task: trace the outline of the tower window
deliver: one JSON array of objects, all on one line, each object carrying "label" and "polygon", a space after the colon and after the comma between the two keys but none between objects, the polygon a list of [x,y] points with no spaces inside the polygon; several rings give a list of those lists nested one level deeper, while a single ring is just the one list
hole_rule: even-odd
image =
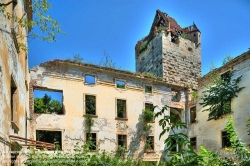
[{"label": "tower window", "polygon": [[194,50],[190,47],[188,47],[188,51],[192,51]]}]

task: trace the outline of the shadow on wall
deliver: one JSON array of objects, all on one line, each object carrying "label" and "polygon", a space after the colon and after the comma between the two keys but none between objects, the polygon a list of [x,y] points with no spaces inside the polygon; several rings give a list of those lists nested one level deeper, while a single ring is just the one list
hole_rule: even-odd
[{"label": "shadow on wall", "polygon": [[[146,138],[149,134],[150,131],[145,131],[145,127],[147,124],[143,121],[142,114],[141,114],[138,119],[138,123],[136,125],[136,131],[134,135],[131,139],[131,141],[128,150],[128,157],[135,158],[142,158],[144,154],[145,150],[144,145],[145,147]],[[144,142],[143,143],[143,144],[140,143]]]}]

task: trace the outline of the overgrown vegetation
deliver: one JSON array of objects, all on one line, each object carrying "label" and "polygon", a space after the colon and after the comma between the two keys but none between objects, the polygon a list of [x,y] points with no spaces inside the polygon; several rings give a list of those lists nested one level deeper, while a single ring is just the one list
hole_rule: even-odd
[{"label": "overgrown vegetation", "polygon": [[116,66],[116,63],[114,62],[113,61],[107,52],[104,50],[104,58],[102,58],[99,64],[99,66],[111,68],[114,68],[115,70]]},{"label": "overgrown vegetation", "polygon": [[144,41],[140,46],[139,51],[139,53],[141,53],[147,49],[148,41]]},{"label": "overgrown vegetation", "polygon": [[153,111],[149,109],[144,109],[146,110],[143,110],[142,114],[142,118],[145,123],[148,123],[153,121],[154,119],[154,112]]},{"label": "overgrown vegetation", "polygon": [[[168,136],[168,138],[164,140],[166,147],[164,151],[167,156],[172,157],[165,161],[159,162],[159,166],[167,165],[168,166],[233,166],[237,165],[242,166],[248,166],[249,164],[250,152],[240,140],[236,134],[234,122],[232,117],[230,117],[225,128],[229,138],[232,146],[230,152],[232,157],[228,158],[217,153],[212,152],[207,150],[205,147],[201,146],[198,153],[194,150],[188,137],[185,133],[177,132],[178,129],[183,129],[187,128],[186,124],[180,121],[173,123],[169,122],[175,117],[171,116],[167,116],[167,112],[170,107],[164,106],[160,111],[155,114],[154,118],[162,117],[161,118],[158,123],[162,127],[162,131],[160,134],[159,139],[161,139],[163,135],[171,131],[172,134]],[[46,165],[55,166],[65,166],[63,165],[74,166],[78,165],[85,166],[107,165],[110,166],[149,166],[153,164],[151,163],[144,162],[139,159],[134,160],[126,157],[126,147],[120,147],[114,152],[109,153],[105,152],[95,152],[91,151],[91,142],[87,141],[81,147],[78,142],[75,147],[73,152],[69,152],[55,151],[55,153],[47,153],[43,151],[39,151],[32,149],[27,155],[28,159],[24,162],[29,166],[42,166]],[[147,137],[144,148],[146,150],[152,150],[151,143],[151,138],[147,138],[148,134],[145,135],[146,139]],[[176,153],[170,152],[177,147],[180,147]],[[151,127],[149,126],[145,126],[147,131],[149,131]],[[92,120],[85,120],[90,122],[90,126],[93,125]]]},{"label": "overgrown vegetation", "polygon": [[233,73],[234,72],[230,71],[220,76],[214,77],[214,79],[212,83],[213,85],[209,87],[204,91],[203,90],[203,95],[201,98],[202,102],[200,104],[204,107],[210,106],[206,109],[203,111],[209,111],[208,121],[213,119],[216,120],[223,117],[223,115],[227,114],[231,112],[231,99],[238,96],[236,94],[243,89],[243,87],[239,87],[238,84],[241,80],[241,76],[237,78],[232,80]]},{"label": "overgrown vegetation", "polygon": [[[160,117],[158,116],[164,117],[159,121],[159,125],[162,127],[162,131],[160,134],[159,139],[167,132],[172,131],[173,134],[168,136],[168,138],[164,141],[166,145],[165,154],[172,158],[166,162],[166,166],[233,166],[235,165],[246,166],[250,165],[250,152],[240,140],[237,135],[235,129],[235,125],[232,117],[230,117],[225,128],[228,134],[232,147],[231,147],[233,152],[230,158],[223,156],[213,152],[208,151],[205,147],[201,146],[198,153],[195,152],[187,135],[182,133],[178,133],[176,132],[178,128],[183,129],[187,128],[186,124],[180,121],[175,123],[169,123],[173,117],[166,115],[167,109],[170,107],[166,106],[156,113],[155,117]],[[176,146],[182,147],[178,152],[174,153],[170,153],[173,148],[176,148]]]},{"label": "overgrown vegetation", "polygon": [[166,29],[167,28],[163,26],[159,26],[158,28],[157,26],[157,32],[165,31]]},{"label": "overgrown vegetation", "polygon": [[235,130],[235,126],[234,121],[232,115],[229,119],[229,120],[226,125],[225,130],[227,131],[229,139],[230,139],[232,149],[233,149],[235,156],[233,163],[234,162],[241,165],[250,165],[250,153],[249,149],[246,148],[244,143],[239,139]]},{"label": "overgrown vegetation", "polygon": [[[9,20],[13,20],[15,23],[12,28],[15,29],[19,29],[15,31],[16,38],[21,40],[18,40],[18,47],[25,51],[28,49],[23,41],[25,41],[24,38],[26,37],[22,30],[22,28],[27,28],[31,29],[36,27],[39,29],[39,33],[35,33],[35,31],[31,32],[28,36],[28,37],[33,38],[37,38],[48,42],[55,41],[56,41],[56,36],[61,33],[65,34],[64,33],[60,28],[60,24],[54,19],[49,16],[48,13],[49,9],[53,7],[52,6],[47,0],[32,0],[31,6],[29,6],[28,7],[29,3],[30,0],[10,0],[9,2],[5,3],[0,3],[0,12],[5,18]],[[23,13],[25,14],[19,16],[14,13],[15,12],[12,13],[8,12],[7,8],[9,5],[13,5],[15,7],[16,4],[18,4],[18,1],[23,1],[19,3],[24,3],[27,7],[32,9],[32,19],[28,19],[27,13]]]},{"label": "overgrown vegetation", "polygon": [[198,97],[198,92],[196,91],[192,91],[191,96],[192,94],[192,100],[196,100]]},{"label": "overgrown vegetation", "polygon": [[250,116],[247,121],[247,125],[246,125],[248,129],[247,131],[249,136],[250,134]]},{"label": "overgrown vegetation", "polygon": [[183,32],[184,33],[181,33],[180,37],[185,38],[183,39],[188,39],[188,34],[187,34]]},{"label": "overgrown vegetation", "polygon": [[[105,152],[93,152],[89,149],[89,145],[87,143],[81,146],[77,143],[74,148],[73,152],[69,152],[55,151],[55,153],[51,153],[49,154],[42,151],[38,151],[33,149],[29,152],[27,156],[29,158],[24,162],[28,166],[81,166],[153,166],[153,164],[139,160],[134,160],[130,158],[124,158],[115,152],[109,153]],[[158,166],[163,165],[162,163]],[[90,154],[89,152],[91,152],[91,155]]]},{"label": "overgrown vegetation", "polygon": [[46,93],[43,98],[35,98],[34,101],[34,112],[37,113],[52,114],[50,113],[63,114],[63,111],[62,104],[57,100],[52,99],[51,101],[51,96],[48,96]]},{"label": "overgrown vegetation", "polygon": [[234,58],[229,55],[227,56],[223,59],[222,64],[223,65],[227,64],[229,62],[234,59]]}]

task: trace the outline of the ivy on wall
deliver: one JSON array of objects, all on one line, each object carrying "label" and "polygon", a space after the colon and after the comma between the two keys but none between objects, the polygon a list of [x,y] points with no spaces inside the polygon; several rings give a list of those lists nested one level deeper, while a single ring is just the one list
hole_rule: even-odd
[{"label": "ivy on wall", "polygon": [[238,96],[235,94],[237,93],[243,89],[245,87],[239,87],[238,84],[241,80],[242,76],[232,80],[233,72],[234,71],[230,71],[220,76],[219,78],[218,76],[214,77],[213,85],[209,87],[204,91],[202,92],[203,94],[201,98],[202,102],[200,103],[203,107],[210,106],[209,108],[204,110],[205,111],[209,111],[208,120],[212,120],[212,119],[216,120],[223,117],[223,115],[227,114],[231,112],[231,99]]}]

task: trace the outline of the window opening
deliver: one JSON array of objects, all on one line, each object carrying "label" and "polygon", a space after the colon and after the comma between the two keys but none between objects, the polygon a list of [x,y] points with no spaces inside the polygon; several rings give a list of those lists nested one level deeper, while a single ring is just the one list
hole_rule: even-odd
[{"label": "window opening", "polygon": [[175,123],[181,120],[181,110],[176,108],[170,108],[170,121],[171,123]]},{"label": "window opening", "polygon": [[125,135],[118,135],[118,146],[127,147],[127,136]]},{"label": "window opening", "polygon": [[145,93],[152,93],[152,86],[149,86],[145,85]]},{"label": "window opening", "polygon": [[10,101],[11,105],[11,121],[16,122],[17,122],[17,109],[16,111],[17,107],[16,109],[17,105],[17,87],[14,80],[12,76],[11,77],[11,100],[10,98],[11,102]]},{"label": "window opening", "polygon": [[221,75],[221,79],[226,82],[230,82],[231,76],[230,77],[231,73],[232,72],[228,71],[222,74]]},{"label": "window opening", "polygon": [[97,150],[97,144],[96,137],[96,133],[86,133],[86,137],[87,141],[89,144],[89,149],[92,150]]},{"label": "window opening", "polygon": [[55,149],[60,149],[61,151],[62,147],[62,132],[60,131],[54,131],[40,130],[36,130],[36,140],[39,141],[55,144]]},{"label": "window opening", "polygon": [[126,118],[126,100],[117,99],[117,117],[122,118]]},{"label": "window opening", "polygon": [[145,103],[145,110],[149,110],[153,112],[154,112],[154,108],[153,104],[149,103]]},{"label": "window opening", "polygon": [[190,121],[191,123],[195,123],[196,121],[196,107],[192,107],[191,109],[190,107]]},{"label": "window opening", "polygon": [[195,145],[197,145],[196,141],[196,137],[192,137],[194,138],[190,138],[190,142],[192,147],[193,147],[194,150],[197,150],[197,146]]},{"label": "window opening", "polygon": [[171,101],[175,102],[179,102],[181,98],[181,96],[180,91],[176,91],[172,90],[172,96]]},{"label": "window opening", "polygon": [[95,115],[96,115],[96,96],[90,95],[85,95],[85,104],[86,114]]},{"label": "window opening", "polygon": [[154,150],[154,136],[146,136],[146,140],[145,147],[146,150]]},{"label": "window opening", "polygon": [[229,137],[227,132],[226,131],[222,131],[222,148],[229,147],[231,146],[231,143],[229,138],[227,137]]},{"label": "window opening", "polygon": [[116,87],[118,88],[125,89],[125,81],[117,80],[116,81]]},{"label": "window opening", "polygon": [[86,73],[85,78],[85,83],[90,84],[95,84],[95,76],[93,75],[87,75]]},{"label": "window opening", "polygon": [[49,114],[53,113],[60,114],[64,114],[63,107],[62,103],[63,93],[62,91],[44,90],[39,90],[35,89],[34,92],[34,112],[40,114]]}]

